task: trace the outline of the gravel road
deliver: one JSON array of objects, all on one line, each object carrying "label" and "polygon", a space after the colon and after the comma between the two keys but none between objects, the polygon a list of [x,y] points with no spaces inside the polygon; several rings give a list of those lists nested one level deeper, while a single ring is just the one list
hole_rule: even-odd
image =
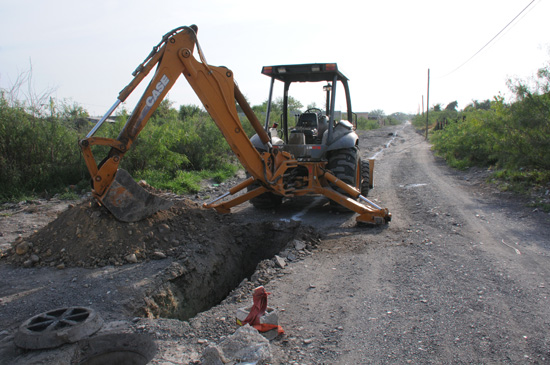
[{"label": "gravel road", "polygon": [[293,267],[291,274],[270,283],[268,290],[274,292],[273,302],[284,309],[284,319],[289,339],[275,349],[280,363],[330,364],[413,363],[550,363],[550,216],[528,207],[517,197],[499,193],[484,184],[484,171],[457,172],[445,166],[443,162],[433,156],[428,143],[409,124],[395,127],[378,131],[373,138],[386,138],[391,144],[386,148],[374,148],[367,138],[362,138],[363,158],[377,154],[376,181],[372,195],[392,212],[393,220],[386,228],[356,228],[351,218],[336,225],[325,219],[303,219],[326,233],[326,238],[314,254]]},{"label": "gravel road", "polygon": [[300,251],[283,269],[264,259],[256,273],[246,280],[221,303],[187,321],[159,318],[133,318],[136,314],[127,308],[133,308],[148,295],[144,288],[157,287],[176,262],[176,258],[140,262],[136,264],[95,269],[14,268],[0,261],[0,351],[22,361],[21,353],[7,347],[16,324],[38,312],[56,307],[81,304],[96,308],[107,321],[127,321],[133,332],[147,332],[154,337],[159,350],[152,364],[196,363],[208,343],[217,343],[236,330],[233,318],[236,309],[251,301],[251,288],[261,284],[270,292],[269,305],[277,309],[285,334],[271,341],[272,364],[471,363],[550,363],[550,215],[528,207],[524,198],[499,192],[484,182],[487,172],[477,169],[461,172],[450,169],[430,151],[430,145],[408,124],[361,133],[361,158],[376,157],[375,188],[368,197],[391,211],[394,220],[384,227],[357,226],[353,214],[333,212],[325,198],[305,197],[287,202],[277,211],[257,211],[247,203],[233,209],[232,220],[245,228],[252,223],[298,221],[304,226],[313,226],[323,239]]}]

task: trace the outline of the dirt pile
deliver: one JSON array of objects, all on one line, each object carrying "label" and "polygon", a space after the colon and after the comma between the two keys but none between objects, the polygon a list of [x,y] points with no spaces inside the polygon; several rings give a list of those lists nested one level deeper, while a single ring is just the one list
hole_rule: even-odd
[{"label": "dirt pile", "polygon": [[27,238],[20,238],[13,242],[12,247],[4,259],[11,263],[28,267],[38,267],[45,266],[62,268],[67,267],[100,267],[110,265],[118,266],[153,259],[162,259],[167,257],[180,258],[187,256],[205,254],[210,245],[223,245],[242,244],[242,241],[266,240],[260,236],[265,233],[274,236],[274,232],[296,231],[296,227],[281,222],[269,224],[243,225],[235,222],[231,215],[222,215],[212,210],[205,210],[196,203],[189,200],[177,200],[169,210],[161,211],[146,219],[135,223],[125,223],[117,221],[106,209],[100,206],[91,198],[77,205],[71,205],[53,221]]},{"label": "dirt pile", "polygon": [[121,265],[125,263],[131,263],[153,258],[162,258],[176,254],[174,248],[190,240],[194,242],[212,231],[211,226],[216,226],[224,217],[220,216],[214,217],[217,213],[203,210],[195,203],[188,201],[179,201],[169,210],[159,212],[144,220],[134,223],[125,223],[117,221],[106,209],[100,206],[91,198],[77,205],[72,205],[66,210],[60,213],[56,219],[26,239],[19,238],[12,245],[12,252],[8,253],[7,261],[28,267],[32,266],[81,267],[99,267],[109,265]]}]

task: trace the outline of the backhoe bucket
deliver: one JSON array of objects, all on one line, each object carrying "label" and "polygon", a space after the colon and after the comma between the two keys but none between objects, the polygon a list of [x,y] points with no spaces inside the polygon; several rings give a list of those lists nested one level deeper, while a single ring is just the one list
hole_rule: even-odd
[{"label": "backhoe bucket", "polygon": [[100,201],[117,219],[123,222],[135,222],[143,219],[161,210],[167,209],[173,205],[172,202],[151,194],[137,184],[126,170],[118,169],[116,174],[115,179]]}]

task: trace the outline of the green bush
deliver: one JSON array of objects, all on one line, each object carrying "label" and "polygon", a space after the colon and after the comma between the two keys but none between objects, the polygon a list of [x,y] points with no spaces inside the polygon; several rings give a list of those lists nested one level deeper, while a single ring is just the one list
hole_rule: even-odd
[{"label": "green bush", "polygon": [[378,120],[367,119],[365,118],[359,117],[357,121],[357,129],[364,130],[369,130],[378,129],[380,126]]},{"label": "green bush", "polygon": [[66,127],[65,116],[61,114],[44,117],[34,115],[27,112],[25,106],[21,104],[10,105],[6,98],[4,93],[0,93],[0,187],[0,199],[4,201],[24,195],[46,193],[51,194],[62,191],[62,187],[78,182],[82,177],[83,162],[79,151],[75,148],[78,138],[76,131]]},{"label": "green bush", "polygon": [[473,166],[488,166],[497,163],[498,146],[496,142],[497,137],[491,127],[491,120],[494,116],[492,112],[487,112],[479,111],[469,115],[467,119],[449,123],[443,130],[434,131],[430,139],[437,154],[445,158],[450,166],[462,169]]},{"label": "green bush", "polygon": [[[89,189],[89,176],[77,141],[91,129],[91,123],[87,121],[87,112],[77,105],[56,105],[51,101],[49,116],[41,115],[30,109],[24,103],[14,102],[2,90],[0,97],[0,201],[15,200],[25,196],[58,193],[64,197],[74,197],[73,190],[80,192],[80,188]],[[220,182],[234,175],[238,167],[235,158],[223,136],[211,118],[197,107],[190,107],[177,112],[168,100],[164,99],[121,162],[121,166],[137,178],[145,179],[154,186],[180,193],[198,191],[201,180],[207,178]],[[128,114],[123,110],[115,123],[105,123],[95,136],[116,138],[128,120]],[[98,164],[108,154],[109,148],[104,146],[93,146],[93,152]],[[72,190],[68,190],[68,185],[76,185]]]},{"label": "green bush", "polygon": [[[172,109],[166,109],[166,99],[157,110],[134,142],[131,148],[121,161],[121,167],[125,169],[136,179],[143,179],[153,186],[179,193],[195,192],[199,190],[201,180],[211,178],[217,181],[221,181],[234,175],[238,167],[236,160],[227,142],[214,122],[207,113],[194,106],[181,106],[179,113]],[[102,132],[104,137],[115,138],[128,120],[128,116],[125,112],[118,119],[116,123],[109,126]],[[107,155],[108,149],[98,146],[93,150],[97,160]]]},{"label": "green bush", "polygon": [[[507,182],[501,187],[518,191],[523,190],[527,187],[548,186],[550,181],[550,71],[548,66],[539,70],[535,86],[530,86],[524,81],[510,81],[509,86],[516,96],[514,101],[506,103],[502,97],[495,97],[493,101],[480,103],[475,102],[456,115],[456,119],[447,124],[443,130],[433,130],[430,139],[437,154],[444,157],[450,165],[459,168],[465,168],[473,166],[492,166],[496,171],[492,177]],[[437,112],[430,112],[430,122],[443,117],[443,111]],[[414,125],[422,125],[422,117],[416,116]]]}]

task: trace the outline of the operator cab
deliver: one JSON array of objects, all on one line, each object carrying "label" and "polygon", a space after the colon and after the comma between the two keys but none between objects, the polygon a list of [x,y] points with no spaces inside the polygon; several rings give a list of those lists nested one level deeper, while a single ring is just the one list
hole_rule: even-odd
[{"label": "operator cab", "polygon": [[298,116],[298,120],[294,128],[290,130],[291,135],[297,133],[303,133],[305,137],[305,144],[321,144],[323,133],[327,130],[328,124],[328,118],[322,110],[315,108],[307,110]]},{"label": "operator cab", "polygon": [[[317,63],[313,64],[302,64],[271,66],[264,66],[261,73],[271,78],[271,84],[266,113],[265,130],[271,138],[271,145],[289,153],[299,160],[318,161],[327,159],[327,154],[331,151],[346,148],[353,148],[357,143],[358,137],[354,132],[354,126],[349,122],[342,120],[337,122],[335,118],[336,88],[343,86],[346,102],[346,112],[350,119],[352,114],[348,80],[338,69],[336,63],[330,63],[322,64]],[[292,83],[313,83],[319,84],[326,97],[326,109],[311,108],[297,115],[294,126],[289,125],[289,90]],[[270,127],[270,115],[275,81],[281,81],[284,87],[283,94],[283,108],[280,123],[280,128],[274,133]],[[266,151],[269,147],[261,141],[256,134],[251,139],[254,146],[261,151]]]}]

